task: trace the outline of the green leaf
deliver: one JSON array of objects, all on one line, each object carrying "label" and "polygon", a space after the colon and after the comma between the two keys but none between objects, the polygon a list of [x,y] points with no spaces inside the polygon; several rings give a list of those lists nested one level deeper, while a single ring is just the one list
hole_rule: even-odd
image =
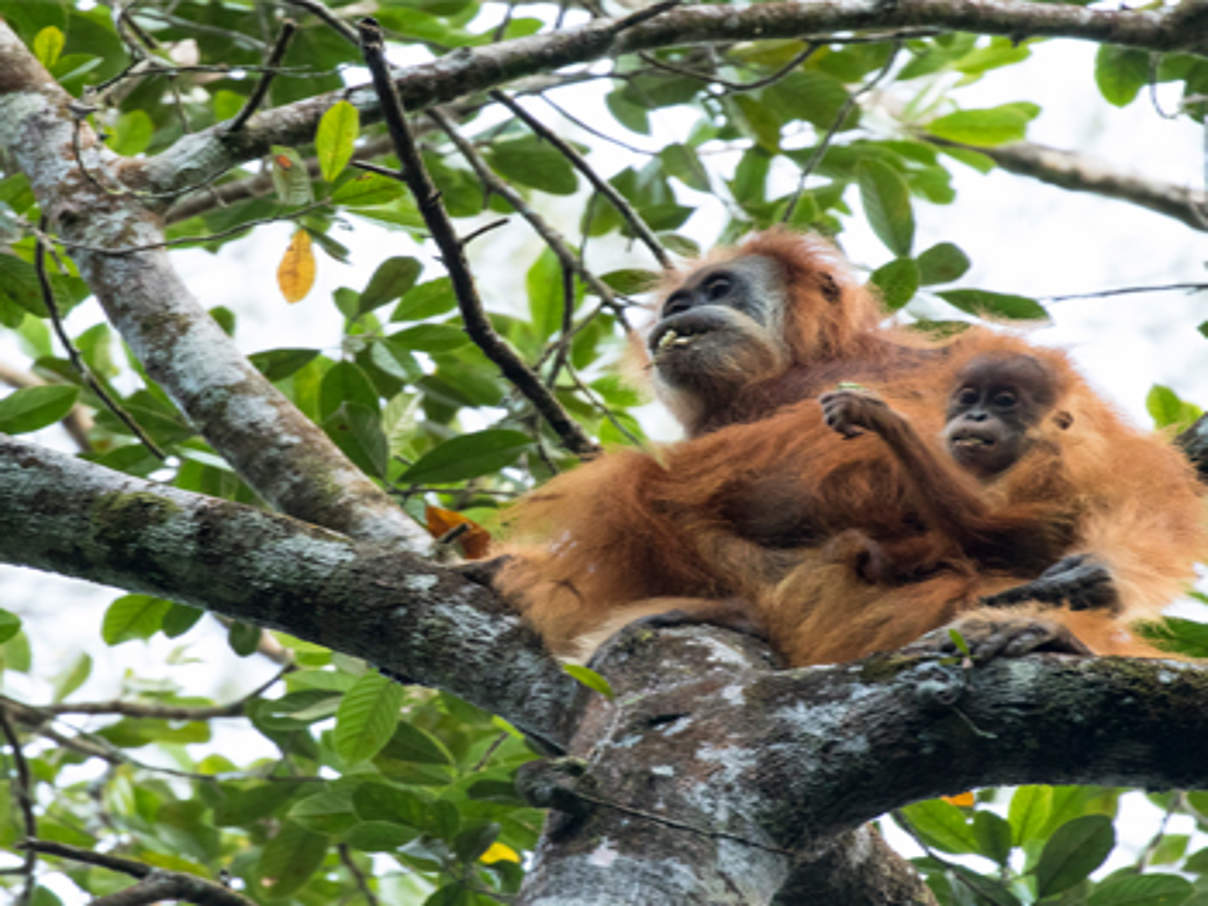
[{"label": "green leaf", "polygon": [[287,897],[303,885],[319,867],[327,851],[328,841],[326,836],[308,830],[293,822],[286,822],[275,836],[264,845],[255,870],[268,897],[275,899]]},{"label": "green leaf", "polygon": [[355,402],[345,400],[322,423],[322,428],[332,440],[360,469],[368,474],[384,478],[389,464],[389,446],[381,425],[379,414],[374,410]]},{"label": "green leaf", "polygon": [[160,629],[163,616],[171,606],[171,602],[146,595],[130,594],[118,598],[109,605],[102,620],[101,635],[106,644],[112,646],[133,639],[147,639]]},{"label": "green leaf", "polygon": [[1062,891],[1083,880],[1104,861],[1115,845],[1115,836],[1111,819],[1104,815],[1084,815],[1067,822],[1057,829],[1045,845],[1035,868],[1038,897],[1042,898]]},{"label": "green leaf", "polygon": [[898,171],[881,161],[867,158],[858,163],[856,171],[863,207],[871,227],[876,234],[894,254],[900,257],[909,257],[914,235],[914,223],[907,184]]},{"label": "green leaf", "polygon": [[298,151],[291,147],[272,145],[271,149],[272,159],[271,173],[275,193],[281,203],[291,207],[306,204],[313,200],[313,196],[310,177],[304,162]]},{"label": "green leaf", "polygon": [[938,137],[969,144],[992,146],[1025,139],[1028,124],[1040,113],[1040,107],[1029,102],[1015,102],[991,108],[958,111],[933,120],[925,126],[929,132]]},{"label": "green leaf", "polygon": [[422,269],[420,262],[412,257],[395,256],[388,258],[379,265],[361,293],[356,312],[358,316],[401,297],[413,287]]},{"label": "green leaf", "polygon": [[419,836],[419,830],[397,823],[379,820],[361,822],[356,824],[343,834],[342,841],[354,849],[365,852],[392,852]]},{"label": "green leaf", "polygon": [[1001,865],[1005,865],[1012,849],[1012,828],[1008,821],[993,812],[985,811],[977,811],[973,819],[973,831],[978,844],[978,851]]},{"label": "green leaf", "polygon": [[1146,396],[1146,406],[1157,427],[1162,428],[1172,425],[1188,425],[1196,420],[1202,412],[1198,407],[1181,399],[1172,389],[1162,385],[1154,385]]},{"label": "green leaf", "polygon": [[0,400],[0,432],[15,434],[30,432],[58,422],[66,416],[74,404],[79,392],[78,388],[64,385],[44,385],[17,389]]},{"label": "green leaf", "polygon": [[609,700],[614,699],[614,693],[611,686],[605,678],[595,671],[587,667],[574,664],[563,664],[562,669],[579,683],[599,693]]},{"label": "green leaf", "polygon": [[59,58],[65,43],[64,33],[58,28],[52,25],[48,25],[40,30],[35,36],[32,45],[34,53],[40,63],[47,69],[51,69]]},{"label": "green leaf", "polygon": [[690,188],[703,192],[710,192],[710,187],[707,172],[698,158],[694,149],[682,144],[675,143],[665,147],[658,155],[667,174],[678,179]]},{"label": "green leaf", "polygon": [[1123,107],[1132,102],[1150,79],[1150,53],[1143,50],[1101,43],[1096,54],[1094,77],[1101,94],[1112,106]]},{"label": "green leaf", "polygon": [[228,626],[227,637],[228,645],[235,654],[241,657],[247,657],[255,653],[258,649],[261,636],[261,629],[256,625],[240,621],[234,621]]},{"label": "green leaf", "polygon": [[108,142],[109,147],[119,154],[127,156],[132,156],[146,149],[153,138],[155,127],[149,115],[141,109],[135,109],[121,114],[116,121],[113,133]]},{"label": "green leaf", "polygon": [[400,481],[418,484],[458,481],[494,472],[510,464],[531,447],[532,441],[527,434],[511,430],[489,429],[458,436],[441,444],[423,456],[400,476]]},{"label": "green leaf", "polygon": [[1107,879],[1094,890],[1087,900],[1088,906],[1177,906],[1187,900],[1194,891],[1193,885],[1185,879],[1174,875],[1152,873],[1143,875],[1120,875]]},{"label": "green leaf", "polygon": [[901,810],[912,826],[930,845],[951,853],[967,853],[980,851],[979,843],[964,813],[958,808],[940,799],[933,799],[907,805]]},{"label": "green leaf", "polygon": [[659,276],[658,272],[635,268],[627,268],[612,271],[599,275],[602,282],[615,292],[625,295],[632,295],[650,291],[657,283]]},{"label": "green leaf", "polygon": [[1052,787],[1039,785],[1020,786],[1012,797],[1008,811],[1008,818],[1013,830],[1013,839],[1016,844],[1024,844],[1043,837],[1047,827],[1052,808]]},{"label": "green leaf", "polygon": [[0,608],[0,644],[4,643],[15,636],[20,630],[22,623],[19,617],[7,610]]},{"label": "green leaf", "polygon": [[452,351],[468,344],[470,340],[462,327],[448,324],[419,324],[390,335],[387,340],[390,344],[404,350],[416,350],[431,353],[442,353]]},{"label": "green leaf", "polygon": [[959,289],[940,292],[936,294],[961,310],[980,317],[989,316],[1020,320],[1048,320],[1048,315],[1044,308],[1031,298],[1015,295],[972,289]]},{"label": "green leaf", "polygon": [[571,164],[560,152],[532,136],[527,136],[523,138],[494,142],[486,156],[490,166],[506,178],[515,182],[554,194],[566,195],[573,194],[577,187],[577,179]]},{"label": "green leaf", "polygon": [[354,811],[351,794],[343,790],[327,789],[299,800],[289,809],[289,817],[305,828],[315,832],[334,835],[341,834],[358,823],[358,818]]},{"label": "green leaf", "polygon": [[378,753],[391,737],[399,721],[399,713],[406,691],[399,685],[376,671],[371,671],[362,675],[342,698],[336,714],[336,723],[332,738],[333,747],[339,756],[350,765],[366,761]]},{"label": "green leaf", "polygon": [[563,267],[556,255],[547,247],[541,253],[527,272],[525,282],[529,304],[530,322],[539,339],[544,340],[553,334],[559,327],[566,302],[563,290]]},{"label": "green leaf", "polygon": [[167,638],[175,638],[181,636],[201,619],[205,612],[200,608],[173,603],[163,617],[161,629]]},{"label": "green leaf", "polygon": [[884,304],[891,310],[899,309],[911,300],[918,288],[920,280],[918,264],[912,258],[898,258],[876,269],[871,276],[871,282],[880,290]]},{"label": "green leaf", "polygon": [[418,320],[446,313],[456,307],[457,302],[450,278],[441,277],[415,286],[407,291],[390,316],[390,321]]},{"label": "green leaf", "polygon": [[315,147],[321,173],[325,181],[332,182],[342,172],[353,154],[354,144],[359,132],[359,114],[356,108],[344,99],[332,105],[322,116],[316,131]]},{"label": "green leaf", "polygon": [[[799,69],[789,74],[764,90],[762,95],[768,106],[786,121],[799,119],[809,122],[823,130],[830,130],[850,96],[840,79],[820,71]],[[860,107],[854,104],[845,114],[839,130],[853,129],[860,121]]]},{"label": "green leaf", "polygon": [[321,418],[326,419],[344,403],[351,403],[377,413],[379,404],[378,392],[364,371],[352,362],[337,362],[325,373],[320,384],[319,393],[319,410]]},{"label": "green leaf", "polygon": [[[422,764],[453,765],[453,757],[439,740],[422,729],[406,722],[400,722],[381,752],[385,756],[394,760]],[[371,816],[362,814],[366,818]]]},{"label": "green leaf", "polygon": [[[86,652],[80,652],[71,665],[56,678],[54,684],[53,700],[58,703],[67,697],[85,683],[91,674],[93,663],[92,657]],[[0,620],[0,642],[6,641],[8,637],[4,635],[2,619]]]},{"label": "green leaf", "polygon": [[270,381],[277,381],[286,378],[304,366],[318,355],[318,350],[301,348],[279,348],[251,354],[249,358],[253,365]]},{"label": "green leaf", "polygon": [[919,268],[919,282],[923,285],[950,282],[960,278],[970,267],[971,261],[960,248],[951,242],[941,242],[931,247],[919,255],[916,260]]}]

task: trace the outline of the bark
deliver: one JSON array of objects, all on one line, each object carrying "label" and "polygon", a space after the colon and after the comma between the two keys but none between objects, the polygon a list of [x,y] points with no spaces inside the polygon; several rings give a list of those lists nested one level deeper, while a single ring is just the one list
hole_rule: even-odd
[{"label": "bark", "polygon": [[1154,788],[1203,786],[1208,770],[1199,754],[1208,740],[1207,673],[1197,666],[1169,661],[1041,655],[966,668],[957,663],[884,654],[853,664],[784,671],[769,669],[757,644],[721,630],[696,628],[660,631],[629,629],[594,664],[614,684],[615,699],[592,701],[571,746],[575,761],[558,761],[531,771],[524,786],[536,802],[555,806],[520,902],[566,906],[613,903],[741,904],[777,902],[867,904],[927,902],[928,894],[895,856],[861,828],[869,819],[911,801],[993,784],[1088,783]]},{"label": "bark", "polygon": [[291,518],[135,478],[0,434],[0,560],[166,598],[267,627],[361,657],[395,675],[446,690],[502,716],[552,747],[564,746],[582,689],[549,658],[535,633],[488,588],[413,555],[349,538]]},{"label": "bark", "polygon": [[71,248],[72,256],[108,316],[150,374],[167,391],[197,429],[255,491],[284,512],[360,538],[420,548],[428,543],[427,536],[312,423],[255,369],[181,281],[162,248],[114,255],[101,249],[162,244],[163,232],[140,198],[120,182],[127,163],[100,144],[87,124],[74,122],[70,108],[73,102],[5,24],[0,20],[0,146],[27,176],[42,209]]}]

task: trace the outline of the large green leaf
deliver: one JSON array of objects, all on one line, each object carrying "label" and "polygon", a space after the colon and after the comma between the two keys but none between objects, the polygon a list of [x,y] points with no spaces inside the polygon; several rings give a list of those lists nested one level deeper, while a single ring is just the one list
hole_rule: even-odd
[{"label": "large green leaf", "polygon": [[265,889],[265,894],[273,899],[285,898],[302,886],[319,867],[327,851],[328,841],[326,836],[306,829],[293,822],[285,822],[277,834],[264,845],[256,867],[259,878]]},{"label": "large green leaf", "polygon": [[1018,320],[1044,320],[1048,318],[1048,312],[1033,299],[1021,296],[974,289],[957,289],[936,293],[957,308],[980,317],[997,317]]},{"label": "large green leaf", "polygon": [[72,408],[78,395],[78,388],[64,385],[46,385],[17,389],[0,400],[0,432],[18,434],[33,431],[54,423],[64,418]]},{"label": "large green leaf", "polygon": [[865,158],[855,167],[863,206],[870,225],[875,233],[896,256],[905,257],[910,255],[915,228],[907,184],[899,172],[884,162],[871,158]]},{"label": "large green leaf", "polygon": [[992,146],[1025,139],[1028,123],[1040,113],[1040,107],[1030,102],[1014,102],[991,108],[959,111],[936,118],[927,124],[927,131],[938,137],[969,144]]},{"label": "large green leaf", "polygon": [[1168,874],[1148,874],[1144,875],[1121,875],[1107,879],[1093,891],[1087,900],[1088,906],[1177,906],[1189,899],[1195,890],[1191,882],[1181,877]]},{"label": "large green leaf", "polygon": [[112,646],[132,639],[147,639],[161,628],[163,616],[171,608],[171,602],[150,596],[138,594],[130,594],[118,598],[109,605],[102,620],[101,633],[102,637],[107,644]]},{"label": "large green leaf", "polygon": [[395,256],[386,259],[378,266],[361,294],[357,309],[357,315],[362,314],[401,297],[413,287],[422,269],[420,262],[412,257]]},{"label": "large green leaf", "polygon": [[351,765],[369,760],[387,743],[398,724],[399,714],[405,695],[403,687],[377,672],[371,671],[362,675],[342,698],[336,714],[336,723],[332,739],[335,750],[345,762]]},{"label": "large green leaf", "polygon": [[1043,897],[1060,892],[1083,880],[1104,861],[1115,845],[1115,835],[1111,819],[1103,815],[1084,815],[1067,822],[1056,830],[1045,845],[1035,869],[1038,896]]},{"label": "large green leaf", "polygon": [[570,195],[577,189],[577,179],[571,163],[559,152],[531,135],[524,138],[494,142],[486,155],[492,168],[508,179],[527,186],[555,194]]},{"label": "large green leaf", "polygon": [[979,852],[980,846],[964,812],[958,808],[940,799],[933,799],[907,805],[901,810],[914,829],[932,845],[951,853]]},{"label": "large green leaf", "polygon": [[1107,44],[1098,46],[1095,63],[1095,81],[1103,97],[1110,103],[1118,107],[1126,106],[1134,100],[1142,88],[1149,83],[1151,75],[1150,53],[1144,50]]},{"label": "large green leaf", "polygon": [[400,481],[419,484],[434,482],[452,482],[492,473],[513,462],[533,444],[528,434],[511,430],[489,429],[456,437],[443,443],[426,454],[400,476]]},{"label": "large green leaf", "polygon": [[322,176],[328,182],[334,181],[350,160],[354,149],[354,144],[359,132],[359,113],[353,105],[343,99],[331,106],[322,116],[316,131],[315,148]]}]

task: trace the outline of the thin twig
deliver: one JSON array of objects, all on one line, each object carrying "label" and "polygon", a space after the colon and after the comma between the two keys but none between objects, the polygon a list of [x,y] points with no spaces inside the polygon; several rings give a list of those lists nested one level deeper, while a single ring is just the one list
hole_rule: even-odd
[{"label": "thin twig", "polygon": [[[12,784],[13,792],[19,805],[27,839],[37,836],[37,823],[33,808],[33,800],[31,775],[16,733],[4,711],[0,709],[0,730],[9,746],[16,776]],[[27,851],[21,869],[25,877],[24,887],[17,900],[17,906],[26,906],[32,901],[36,855],[33,851]]]},{"label": "thin twig", "polygon": [[745,92],[766,87],[785,77],[794,69],[803,63],[822,46],[823,42],[810,42],[788,62],[771,74],[748,83],[730,81],[722,78],[714,73],[699,71],[660,60],[647,52],[638,53],[641,59],[655,68],[718,85],[730,92]]},{"label": "thin twig", "polygon": [[362,53],[371,72],[386,124],[402,167],[401,178],[407,183],[438,248],[453,285],[467,334],[500,369],[504,375],[543,417],[567,448],[580,455],[594,453],[598,449],[523,361],[490,324],[468,267],[463,250],[439,195],[424,165],[406,120],[402,105],[385,59],[382,31],[377,22],[367,17],[358,22]]},{"label": "thin twig", "polygon": [[[72,365],[88,387],[100,400],[143,444],[151,454],[162,461],[166,459],[166,455],[145,432],[122,406],[108,394],[83,359],[64,329],[45,266],[46,244],[39,234],[35,240],[35,270],[44,304],[48,311],[53,329],[64,348]],[[45,216],[40,227],[45,228]]]},{"label": "thin twig", "polygon": [[546,384],[551,390],[555,387],[558,375],[566,362],[567,351],[570,343],[570,331],[573,326],[573,318],[575,303],[574,278],[574,266],[564,261],[560,261],[563,296],[563,304],[556,356],[546,379]]},{"label": "thin twig", "polygon": [[494,173],[470,143],[440,110],[433,108],[425,112],[447,135],[474,171],[487,193],[497,195],[514,208],[530,225],[554,252],[561,262],[571,265],[576,273],[603,301],[614,313],[625,328],[630,329],[621,303],[617,301],[612,290],[587,269],[563,236],[526,202],[522,195]]},{"label": "thin twig", "polygon": [[1208,283],[1198,282],[1188,282],[1146,286],[1125,287],[1096,291],[1038,297],[1038,301],[1051,302],[1057,302],[1081,299],[1098,298],[1144,293],[1174,291],[1202,292],[1208,290]]},{"label": "thin twig", "polygon": [[842,106],[833,122],[821,139],[811,155],[800,171],[798,185],[781,219],[781,223],[788,223],[791,219],[794,211],[804,193],[806,180],[812,172],[829,146],[835,135],[857,103],[858,98],[872,90],[890,71],[900,52],[902,45],[900,40],[895,42],[892,50],[885,63],[879,71],[850,95]]},{"label": "thin twig", "polygon": [[576,126],[586,132],[635,154],[653,157],[659,154],[660,150],[649,150],[633,145],[609,135],[591,125],[584,120],[576,117],[551,99],[545,93],[537,95],[563,117]]},{"label": "thin twig", "polygon": [[[99,702],[59,703],[40,706],[23,705],[48,715],[81,714],[100,715],[117,714],[125,716],[177,720],[201,721],[216,718],[241,716],[247,703],[261,695],[289,673],[296,669],[293,664],[287,664],[256,688],[228,704],[205,707],[174,706],[124,701],[117,699]],[[0,702],[8,702],[12,700],[0,695]]]},{"label": "thin twig", "polygon": [[295,21],[287,18],[282,21],[281,28],[276,41],[264,65],[266,67],[257,84],[240,111],[232,120],[225,130],[227,134],[239,131],[247,122],[263,101],[276,74],[276,70],[297,28]]},{"label": "thin twig", "polygon": [[285,2],[311,12],[339,34],[353,44],[359,46],[357,34],[353,28],[340,20],[319,0],[285,0]]},{"label": "thin twig", "polygon": [[38,231],[39,237],[68,249],[106,255],[119,256],[154,250],[212,241],[247,231],[257,226],[284,221],[293,220],[313,210],[327,206],[330,202],[325,198],[295,209],[285,214],[249,220],[227,229],[212,233],[132,246],[100,247],[72,241]]},{"label": "thin twig", "polygon": [[355,863],[349,846],[343,842],[337,845],[337,851],[341,862],[352,877],[357,888],[369,906],[378,906],[379,900],[370,888],[366,876]]},{"label": "thin twig", "polygon": [[488,96],[505,106],[526,123],[537,136],[548,143],[569,160],[571,164],[585,176],[597,191],[607,199],[627,222],[635,234],[649,249],[662,268],[667,269],[672,267],[671,259],[648,226],[637,212],[620,194],[614,187],[596,173],[586,161],[574,148],[557,136],[551,130],[502,91],[492,89]]}]

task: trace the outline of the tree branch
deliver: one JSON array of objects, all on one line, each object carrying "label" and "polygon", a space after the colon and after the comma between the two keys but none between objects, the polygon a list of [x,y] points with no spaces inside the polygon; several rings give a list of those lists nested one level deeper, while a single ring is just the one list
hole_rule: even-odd
[{"label": "tree branch", "polygon": [[28,851],[42,853],[98,866],[138,878],[140,882],[130,887],[92,900],[92,906],[140,906],[163,900],[183,900],[203,906],[254,906],[252,901],[218,883],[187,873],[163,870],[134,860],[47,840],[30,839],[19,844]]},{"label": "tree branch", "polygon": [[449,691],[501,715],[525,731],[555,746],[564,745],[582,689],[549,658],[534,631],[488,588],[399,550],[360,543],[319,527],[235,503],[183,491],[119,473],[0,434],[0,560],[167,598],[272,628],[364,658],[395,675]]},{"label": "tree branch", "polygon": [[[523,787],[559,809],[548,825],[519,902],[538,903],[542,892],[557,891],[560,905],[633,901],[625,891],[641,890],[644,900],[683,904],[767,902],[791,882],[795,901],[862,906],[917,901],[908,896],[888,896],[869,873],[838,870],[853,851],[839,843],[869,820],[905,803],[986,785],[1034,783],[1088,783],[1152,788],[1204,786],[1208,769],[1199,753],[1208,741],[1208,669],[1181,662],[1045,655],[1000,659],[968,669],[951,661],[887,654],[848,664],[789,670],[770,669],[766,652],[752,638],[694,625],[670,630],[630,629],[613,639],[592,661],[613,685],[612,700],[590,699],[567,759],[526,775]],[[736,893],[718,900],[719,889]]]},{"label": "tree branch", "polygon": [[178,277],[161,248],[116,256],[88,251],[87,247],[139,246],[163,243],[162,230],[138,198],[122,188],[121,178],[130,164],[107,150],[85,123],[74,123],[69,112],[73,102],[6,25],[0,21],[0,148],[9,153],[27,177],[42,209],[67,240],[85,246],[72,255],[106,313],[153,379],[160,383],[210,443],[258,493],[281,510],[357,537],[421,547],[428,545],[427,535],[343,455],[320,428],[305,417],[251,365]]},{"label": "tree branch", "polygon": [[1208,193],[1118,170],[1107,162],[1089,155],[1023,142],[994,147],[973,146],[929,136],[922,136],[928,141],[939,146],[971,150],[988,156],[1002,169],[1066,189],[1092,193],[1128,202],[1175,219],[1196,230],[1208,230]]},{"label": "tree branch", "polygon": [[[1174,7],[1153,11],[1095,9],[1065,4],[1041,4],[1020,0],[902,0],[888,4],[880,0],[835,0],[825,3],[763,3],[740,9],[725,5],[679,7],[623,29],[624,20],[600,18],[581,26],[464,50],[396,72],[393,79],[406,109],[414,111],[505,84],[522,76],[626,53],[663,47],[763,39],[821,37],[831,33],[870,28],[887,29],[927,26],[1022,38],[1039,35],[1068,37],[1159,51],[1200,52],[1208,26]],[[311,141],[321,114],[337,100],[347,99],[359,109],[362,123],[381,121],[381,109],[371,85],[314,97],[256,115],[237,136],[225,136],[221,124],[185,137],[146,164],[142,177],[153,190],[165,191],[213,178],[234,166],[264,156],[272,144],[301,144]]]}]

